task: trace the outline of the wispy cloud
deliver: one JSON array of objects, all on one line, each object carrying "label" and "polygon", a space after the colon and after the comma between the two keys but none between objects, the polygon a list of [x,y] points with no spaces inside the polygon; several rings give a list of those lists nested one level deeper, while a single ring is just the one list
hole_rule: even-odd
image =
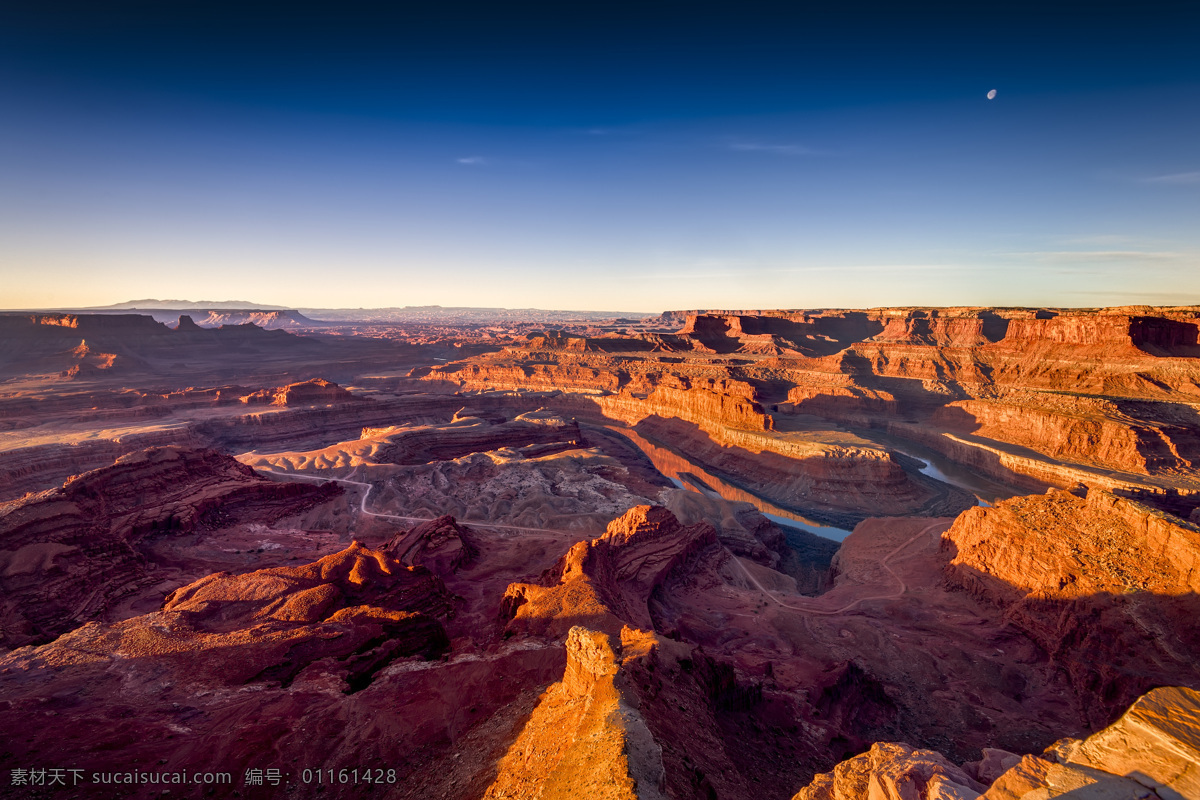
[{"label": "wispy cloud", "polygon": [[477,166],[486,164],[489,162],[484,157],[478,156],[471,156],[467,157],[462,157],[457,159],[457,163],[470,166]]},{"label": "wispy cloud", "polygon": [[1118,234],[1101,234],[1095,235],[1060,239],[1054,243],[1069,246],[1091,246],[1096,247],[1137,244],[1136,240],[1130,236]]},{"label": "wispy cloud", "polygon": [[1039,251],[1008,253],[1009,256],[1029,258],[1044,262],[1064,264],[1075,264],[1105,262],[1153,262],[1158,263],[1183,260],[1189,258],[1188,254],[1169,251],[1107,250],[1077,251],[1073,250]]},{"label": "wispy cloud", "polygon": [[1176,292],[1131,292],[1116,290],[1101,291],[1097,290],[1070,290],[1068,294],[1079,295],[1108,297],[1129,300],[1134,299],[1168,306],[1188,305],[1200,302],[1200,294],[1183,294]]},{"label": "wispy cloud", "polygon": [[735,278],[744,278],[749,274],[764,276],[811,275],[826,273],[836,275],[851,273],[900,273],[912,275],[922,273],[962,272],[965,268],[956,264],[867,264],[845,265],[811,265],[792,267],[766,267],[750,264],[729,264],[717,269],[707,262],[701,262],[694,265],[676,265],[676,268],[657,272],[650,269],[628,277],[633,280],[653,281],[666,279],[675,280],[697,280]]},{"label": "wispy cloud", "polygon": [[1143,182],[1147,183],[1162,184],[1184,185],[1191,184],[1200,184],[1200,171],[1191,171],[1163,175],[1146,178]]},{"label": "wispy cloud", "polygon": [[729,149],[741,152],[760,152],[784,156],[802,156],[819,155],[821,152],[800,144],[780,144],[738,141],[728,144]]}]

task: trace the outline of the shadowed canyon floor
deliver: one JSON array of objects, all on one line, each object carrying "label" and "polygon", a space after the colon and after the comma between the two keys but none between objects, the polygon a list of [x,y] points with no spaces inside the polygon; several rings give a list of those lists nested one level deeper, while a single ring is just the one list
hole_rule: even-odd
[{"label": "shadowed canyon floor", "polygon": [[581,320],[552,330],[524,323],[430,327],[340,323],[336,337],[313,321],[279,312],[216,328],[225,318],[180,319],[175,328],[136,314],[0,314],[0,797],[720,798],[725,799],[1200,798],[1200,351],[1196,308],[1111,309],[877,309],[866,311],[674,312],[645,320]]}]

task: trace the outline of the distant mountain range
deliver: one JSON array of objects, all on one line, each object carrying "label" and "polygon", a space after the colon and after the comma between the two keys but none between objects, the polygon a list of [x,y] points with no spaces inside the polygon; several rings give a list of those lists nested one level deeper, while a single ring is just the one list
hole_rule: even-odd
[{"label": "distant mountain range", "polygon": [[231,300],[223,301],[201,301],[145,299],[140,299],[104,306],[89,307],[81,310],[130,310],[167,309],[188,310],[192,309],[209,310],[290,310],[286,307]]},{"label": "distant mountain range", "polygon": [[487,308],[426,306],[411,306],[367,309],[311,308],[292,309],[275,305],[256,304],[244,301],[201,301],[142,299],[77,310],[104,313],[133,311],[147,313],[164,322],[176,321],[180,312],[207,312],[207,316],[194,314],[197,323],[205,327],[222,324],[237,324],[252,322],[267,327],[298,327],[319,326],[323,323],[343,324],[356,323],[379,324],[422,323],[439,324],[486,324],[491,322],[548,324],[583,321],[588,322],[618,319],[637,320],[650,316],[651,312]]},{"label": "distant mountain range", "polygon": [[370,309],[301,309],[302,313],[312,318],[330,322],[403,323],[466,323],[471,324],[527,322],[538,324],[549,324],[576,321],[600,321],[618,319],[639,320],[649,315],[642,312],[559,310],[526,308],[521,309],[424,306],[401,307]]}]

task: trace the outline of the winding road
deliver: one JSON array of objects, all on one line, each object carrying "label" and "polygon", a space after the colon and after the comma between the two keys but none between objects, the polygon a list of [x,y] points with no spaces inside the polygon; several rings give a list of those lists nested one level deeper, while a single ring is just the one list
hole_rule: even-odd
[{"label": "winding road", "polygon": [[844,613],[865,602],[876,600],[894,599],[902,595],[908,588],[904,581],[891,569],[890,561],[904,549],[928,534],[936,528],[947,526],[946,522],[936,522],[925,527],[918,533],[895,548],[881,560],[880,564],[900,587],[889,594],[858,598],[838,609],[823,609],[815,605],[819,600],[810,601],[813,605],[790,605],[779,600],[756,579],[739,559],[734,556],[734,560],[750,582],[771,600],[781,607],[804,612],[813,615],[830,616]]},{"label": "winding road", "polygon": [[[368,516],[417,523],[429,522],[433,518],[396,515],[369,511],[366,506],[369,493],[375,487],[371,484],[348,479],[306,475],[299,473],[278,471],[262,467],[253,467],[258,471],[285,478],[315,481],[319,483],[333,482],[361,487],[366,490],[363,494],[360,505],[361,512]],[[501,529],[537,533],[555,533],[569,535],[579,535],[579,532],[566,531],[557,529],[524,527],[465,520],[458,520],[463,524],[478,528]]]},{"label": "winding road", "polygon": [[[858,598],[837,609],[825,609],[818,606],[819,599],[814,599],[803,605],[793,605],[780,601],[755,578],[738,557],[726,548],[724,549],[738,566],[748,581],[773,602],[781,607],[813,615],[830,616],[844,613],[865,602],[876,600],[894,599],[902,595],[908,588],[904,581],[892,570],[890,563],[894,557],[911,544],[926,536],[935,528],[947,526],[946,522],[935,522],[925,527],[915,535],[896,547],[881,560],[880,564],[898,584],[898,588],[889,594]],[[258,471],[285,478],[315,481],[320,483],[330,481],[365,488],[360,505],[361,512],[368,516],[415,523],[429,522],[431,518],[404,516],[375,512],[367,509],[367,498],[374,486],[368,483],[342,478],[322,477],[290,472],[283,472],[262,467],[255,467]],[[535,528],[469,521],[463,521],[473,527],[509,530],[536,533],[553,533],[577,536],[579,533],[546,528]]]}]

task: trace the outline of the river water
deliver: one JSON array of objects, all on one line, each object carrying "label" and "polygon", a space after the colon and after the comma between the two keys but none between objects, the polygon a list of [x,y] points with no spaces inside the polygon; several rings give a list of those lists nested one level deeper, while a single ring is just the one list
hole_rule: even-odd
[{"label": "river water", "polygon": [[607,427],[609,430],[628,439],[640,449],[661,473],[673,482],[678,488],[718,497],[728,501],[747,502],[768,518],[784,527],[785,533],[788,528],[798,529],[839,542],[845,539],[851,531],[822,524],[795,512],[778,506],[739,487],[732,485],[663,445],[650,441],[628,428]]},{"label": "river water", "polygon": [[919,469],[922,473],[939,481],[974,493],[980,506],[989,506],[1000,500],[1015,496],[1016,492],[999,485],[934,451],[915,443],[879,434],[875,431],[863,431],[855,430],[854,433],[875,442],[879,445],[913,458],[925,464]]}]

